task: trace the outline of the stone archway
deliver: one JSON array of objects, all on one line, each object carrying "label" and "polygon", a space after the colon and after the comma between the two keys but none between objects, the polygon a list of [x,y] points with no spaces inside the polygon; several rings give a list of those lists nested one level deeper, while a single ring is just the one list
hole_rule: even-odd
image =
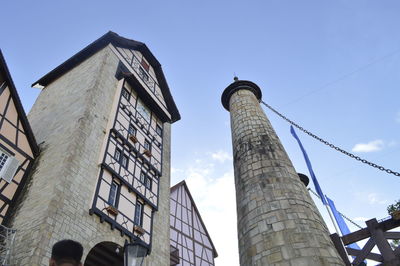
[{"label": "stone archway", "polygon": [[95,245],[89,252],[84,262],[84,266],[123,266],[124,261],[123,260],[123,248],[119,245],[113,242],[109,242],[101,242]]}]

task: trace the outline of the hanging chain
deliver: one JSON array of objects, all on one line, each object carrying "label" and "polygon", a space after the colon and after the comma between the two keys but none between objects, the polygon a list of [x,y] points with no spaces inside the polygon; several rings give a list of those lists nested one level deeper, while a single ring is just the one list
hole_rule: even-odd
[{"label": "hanging chain", "polygon": [[392,174],[396,176],[400,176],[400,173],[394,171],[377,164],[373,163],[369,161],[344,150],[339,147],[334,145],[323,139],[315,135],[302,127],[286,117],[273,108],[269,105],[263,101],[260,102],[263,104],[268,108],[275,113],[280,117],[288,122],[297,128],[315,139],[336,150],[356,160],[361,162],[378,169],[387,173]]},{"label": "hanging chain", "polygon": [[[363,229],[363,227],[362,227],[343,214],[341,212],[337,211],[342,217],[355,226],[360,229]],[[308,192],[309,191],[313,194],[320,199],[321,199],[319,195],[310,188],[308,188]]]}]

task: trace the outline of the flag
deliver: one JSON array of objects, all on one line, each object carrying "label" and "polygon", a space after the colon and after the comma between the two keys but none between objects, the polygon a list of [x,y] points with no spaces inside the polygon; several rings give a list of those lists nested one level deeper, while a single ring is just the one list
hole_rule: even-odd
[{"label": "flag", "polygon": [[[337,210],[332,200],[326,196],[327,201],[330,208],[334,216],[337,223],[342,234],[342,235],[346,235],[351,233],[347,225],[342,217]],[[349,246],[349,247],[360,250],[360,247],[356,244],[358,243],[353,243],[347,246]]]},{"label": "flag", "polygon": [[311,163],[305,150],[293,127],[292,125],[290,128],[291,133],[293,136],[297,141],[301,149],[308,168],[311,178],[313,181],[316,191],[320,197],[324,205],[327,205],[327,203],[323,193],[316,177],[313,171]]}]

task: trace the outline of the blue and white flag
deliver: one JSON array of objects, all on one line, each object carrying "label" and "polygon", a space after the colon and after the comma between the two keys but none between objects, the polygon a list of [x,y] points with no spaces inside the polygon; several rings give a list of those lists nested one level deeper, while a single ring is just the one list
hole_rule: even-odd
[{"label": "blue and white flag", "polygon": [[311,163],[305,150],[293,127],[292,125],[290,128],[291,133],[293,136],[297,141],[301,149],[308,168],[309,172],[314,184],[316,191],[320,197],[324,205],[327,205],[327,203],[323,193],[316,177],[313,171]]}]

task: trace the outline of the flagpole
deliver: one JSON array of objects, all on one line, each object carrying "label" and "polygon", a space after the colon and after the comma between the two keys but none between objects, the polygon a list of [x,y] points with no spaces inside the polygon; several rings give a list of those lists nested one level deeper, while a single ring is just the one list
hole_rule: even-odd
[{"label": "flagpole", "polygon": [[335,222],[330,210],[329,209],[327,205],[325,205],[326,208],[333,224],[337,234],[340,236],[341,236],[341,233],[339,233],[339,230],[336,224],[336,222]]}]

